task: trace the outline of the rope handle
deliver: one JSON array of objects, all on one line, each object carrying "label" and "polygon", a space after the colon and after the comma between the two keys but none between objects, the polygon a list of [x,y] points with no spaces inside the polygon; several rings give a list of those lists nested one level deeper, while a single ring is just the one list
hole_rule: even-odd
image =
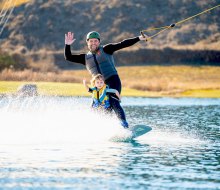
[{"label": "rope handle", "polygon": [[144,41],[148,41],[148,38],[146,38],[143,32],[144,31],[140,31],[140,33],[144,39],[145,38],[147,39]]}]

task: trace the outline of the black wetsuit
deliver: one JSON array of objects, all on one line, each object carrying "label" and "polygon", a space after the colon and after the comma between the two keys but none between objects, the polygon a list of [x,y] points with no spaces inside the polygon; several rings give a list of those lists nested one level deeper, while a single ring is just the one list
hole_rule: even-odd
[{"label": "black wetsuit", "polygon": [[[103,46],[103,51],[108,54],[112,55],[114,52],[119,50],[133,45],[139,41],[140,41],[139,37],[134,37],[136,38],[130,38],[118,43],[111,43]],[[86,64],[85,59],[86,54],[72,54],[70,45],[65,45],[65,49],[64,53],[65,59],[72,62],[79,63],[84,65]],[[126,119],[124,111],[120,104],[120,102],[114,96],[110,96],[110,103],[112,108],[115,112],[117,116],[120,120],[125,120],[126,122]],[[106,79],[105,82],[109,87],[109,88],[116,89],[120,94],[121,92],[121,81],[118,75],[117,73],[117,75],[113,75]]]}]

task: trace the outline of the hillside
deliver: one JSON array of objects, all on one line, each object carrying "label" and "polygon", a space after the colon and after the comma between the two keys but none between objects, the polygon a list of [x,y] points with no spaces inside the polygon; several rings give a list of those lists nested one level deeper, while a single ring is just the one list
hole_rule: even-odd
[{"label": "hillside", "polygon": [[[134,0],[130,1],[110,0],[105,1],[93,0],[65,0],[55,0],[51,1],[43,0],[32,0],[29,3],[16,7],[1,37],[1,41],[0,48],[8,53],[15,54],[18,60],[41,61],[45,59],[57,64],[62,68],[70,66],[63,59],[64,34],[69,31],[74,31],[76,40],[74,47],[75,50],[86,51],[85,36],[90,30],[96,30],[100,32],[103,39],[101,43],[117,42],[126,38],[139,35],[140,30],[155,27],[166,26],[184,19],[214,6],[220,4],[220,0],[203,0],[198,1],[192,0],[167,0],[163,1],[159,0]],[[125,63],[131,63],[130,58],[126,59],[127,55],[138,53],[140,61],[138,62],[143,62],[147,61],[146,53],[149,55],[153,50],[157,49],[155,59],[152,55],[151,62],[161,62],[160,57],[160,52],[165,53],[161,55],[166,56],[168,63],[171,60],[173,53],[180,52],[179,54],[185,57],[184,52],[190,53],[194,51],[200,51],[197,55],[202,57],[189,58],[190,61],[218,62],[220,47],[220,28],[219,15],[220,7],[210,12],[202,15],[186,22],[169,31],[163,33],[148,43],[140,43],[123,51],[125,55],[123,58]],[[207,59],[207,51],[210,58],[210,51],[213,59]],[[179,57],[180,62],[188,61]]]}]

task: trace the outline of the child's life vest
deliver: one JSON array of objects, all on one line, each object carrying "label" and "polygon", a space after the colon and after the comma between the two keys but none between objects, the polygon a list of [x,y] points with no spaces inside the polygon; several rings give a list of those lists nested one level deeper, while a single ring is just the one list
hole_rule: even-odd
[{"label": "child's life vest", "polygon": [[93,108],[97,108],[101,106],[102,107],[105,109],[108,109],[110,107],[109,96],[108,94],[111,93],[115,93],[118,91],[114,89],[110,89],[107,85],[105,85],[100,89],[96,88],[98,87],[89,88],[89,92],[93,93],[92,94],[93,102],[92,106]]}]

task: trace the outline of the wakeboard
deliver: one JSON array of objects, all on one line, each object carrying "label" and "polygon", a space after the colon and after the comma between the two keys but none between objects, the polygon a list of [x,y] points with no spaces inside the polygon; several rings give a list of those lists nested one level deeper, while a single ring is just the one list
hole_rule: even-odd
[{"label": "wakeboard", "polygon": [[147,133],[152,130],[152,128],[148,126],[141,124],[139,125],[135,125],[131,127],[127,128],[129,129],[123,129],[125,130],[124,132],[126,133],[123,133],[115,135],[111,138],[110,139],[111,141],[120,142],[130,142],[134,140],[134,139],[143,135]]},{"label": "wakeboard", "polygon": [[128,129],[132,132],[132,137],[133,139],[143,135],[147,133],[152,130],[152,128],[148,126],[141,124],[140,125],[136,125]]}]

